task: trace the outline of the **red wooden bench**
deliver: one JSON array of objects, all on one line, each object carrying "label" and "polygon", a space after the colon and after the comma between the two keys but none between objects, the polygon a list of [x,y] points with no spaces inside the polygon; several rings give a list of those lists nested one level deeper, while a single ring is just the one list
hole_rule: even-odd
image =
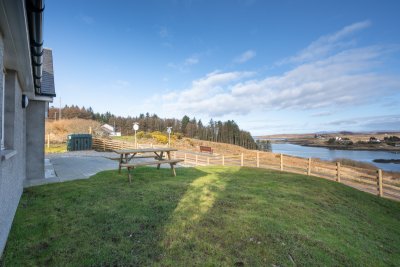
[{"label": "red wooden bench", "polygon": [[205,146],[200,146],[200,152],[207,152],[211,154],[213,153],[213,149],[211,147]]}]

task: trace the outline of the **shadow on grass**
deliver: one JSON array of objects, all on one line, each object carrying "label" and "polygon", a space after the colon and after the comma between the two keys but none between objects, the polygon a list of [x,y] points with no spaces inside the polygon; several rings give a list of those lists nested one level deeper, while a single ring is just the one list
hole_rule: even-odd
[{"label": "shadow on grass", "polygon": [[157,261],[162,253],[162,249],[159,245],[163,235],[163,226],[176,208],[193,181],[206,174],[202,171],[192,168],[177,168],[177,177],[171,177],[170,170],[143,167],[135,170],[135,177],[130,185],[127,181],[127,172],[118,175],[117,171],[108,171],[97,174],[89,179],[34,187],[26,189],[21,199],[2,259],[4,266],[49,265],[99,266],[110,265],[147,265],[152,262]]},{"label": "shadow on grass", "polygon": [[134,265],[138,266],[159,265],[163,266],[224,265],[249,266],[334,265],[361,265],[366,266],[393,265],[400,260],[400,204],[387,200],[378,198],[337,183],[318,178],[261,169],[232,167],[178,168],[176,177],[170,177],[170,169],[136,168],[133,183],[128,184],[125,171],[120,175],[115,171],[102,172],[87,180],[76,181],[30,188],[23,194],[3,258],[3,265],[105,266],[116,265],[121,266]]},{"label": "shadow on grass", "polygon": [[[236,168],[222,169],[214,169],[215,178],[209,180],[208,190],[202,189],[208,198],[206,212],[193,212],[198,216],[190,221],[190,212],[184,213],[191,206],[185,203],[186,209],[176,209],[166,227],[166,256],[163,262],[170,266],[177,262],[184,265],[217,265],[222,262],[227,265],[252,266],[290,266],[294,265],[307,266],[313,265],[332,266],[346,266],[350,265],[375,266],[396,265],[400,260],[400,204],[390,200],[379,198],[338,183],[319,178],[282,172],[250,168]],[[201,201],[190,209],[193,211],[203,206]],[[191,184],[207,179],[205,175]],[[206,172],[213,168],[205,168]]]}]

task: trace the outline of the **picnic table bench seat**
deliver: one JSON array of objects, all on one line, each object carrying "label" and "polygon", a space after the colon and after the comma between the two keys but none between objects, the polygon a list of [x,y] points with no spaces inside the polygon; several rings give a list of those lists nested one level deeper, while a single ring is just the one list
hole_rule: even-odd
[{"label": "picnic table bench seat", "polygon": [[131,173],[131,169],[133,169],[136,167],[140,166],[157,165],[158,170],[159,169],[161,164],[170,164],[173,176],[176,176],[176,174],[174,166],[175,165],[178,163],[184,161],[181,159],[168,159],[164,160],[159,160],[142,162],[122,163],[119,165],[122,167],[126,167],[128,171],[128,176],[130,184],[132,176]]}]

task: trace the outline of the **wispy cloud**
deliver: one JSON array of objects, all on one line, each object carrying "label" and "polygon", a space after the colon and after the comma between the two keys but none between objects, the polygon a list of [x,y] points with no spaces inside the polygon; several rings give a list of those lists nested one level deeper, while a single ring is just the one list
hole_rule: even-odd
[{"label": "wispy cloud", "polygon": [[322,111],[324,112],[319,112],[311,114],[311,116],[316,117],[320,117],[329,116],[333,114],[332,112],[326,111]]},{"label": "wispy cloud", "polygon": [[199,59],[198,56],[194,55],[194,56],[189,57],[185,59],[184,65],[189,66],[194,65],[199,63]]},{"label": "wispy cloud", "polygon": [[188,57],[181,62],[177,63],[171,62],[166,65],[170,68],[173,68],[179,70],[179,71],[184,73],[189,71],[191,66],[198,64],[200,61],[200,56],[197,54],[191,55],[193,56]]},{"label": "wispy cloud", "polygon": [[166,38],[170,37],[170,33],[168,29],[166,28],[168,27],[163,26],[159,28],[158,35],[162,38]]},{"label": "wispy cloud", "polygon": [[240,55],[236,57],[233,61],[235,62],[233,63],[238,63],[240,64],[248,61],[256,56],[256,52],[252,50],[248,50],[246,51]]},{"label": "wispy cloud", "polygon": [[164,26],[156,26],[156,33],[159,37],[161,41],[161,45],[164,47],[168,48],[172,48],[174,46],[173,43],[173,36],[170,29],[168,27]]},{"label": "wispy cloud", "polygon": [[396,131],[400,130],[400,114],[393,114],[395,115],[373,116],[359,117],[346,119],[342,120],[335,120],[327,123],[327,125],[332,126],[340,126],[349,130],[354,129],[377,130],[375,129],[388,130],[392,130]]},{"label": "wispy cloud", "polygon": [[122,87],[126,87],[130,85],[130,82],[125,80],[116,80],[115,84],[118,86]]},{"label": "wispy cloud", "polygon": [[[369,26],[371,24],[367,21],[350,25],[333,34],[324,36],[313,42],[304,50],[290,60],[297,63],[289,70],[279,75],[271,76],[260,79],[254,79],[254,72],[213,72],[200,79],[193,81],[191,87],[184,90],[172,92],[175,102],[167,101],[163,104],[168,108],[194,114],[204,114],[210,116],[220,116],[228,114],[247,114],[252,111],[260,111],[272,109],[279,109],[302,110],[315,109],[318,116],[324,116],[329,114],[321,114],[320,110],[335,107],[348,107],[354,105],[373,103],[382,96],[389,97],[397,92],[400,87],[400,80],[397,75],[384,73],[384,55],[391,54],[399,51],[390,46],[378,45],[359,47],[340,45],[346,42],[348,36]],[[311,52],[312,47],[319,51]],[[336,47],[332,51],[331,47]]]},{"label": "wispy cloud", "polygon": [[84,14],[80,14],[82,15],[78,15],[80,16],[78,17],[80,21],[88,25],[93,25],[95,23],[95,19],[92,17]]},{"label": "wispy cloud", "polygon": [[117,80],[111,81],[107,86],[113,90],[116,91],[120,90],[124,91],[130,89],[132,86],[130,82],[126,80],[119,79]]},{"label": "wispy cloud", "polygon": [[278,64],[291,63],[300,63],[309,61],[314,60],[327,55],[332,52],[338,49],[342,49],[354,45],[354,40],[349,40],[345,38],[348,37],[370,26],[371,22],[367,20],[359,22],[346,26],[340,30],[332,34],[326,35],[319,38],[304,49],[300,51],[297,55],[281,60]]}]

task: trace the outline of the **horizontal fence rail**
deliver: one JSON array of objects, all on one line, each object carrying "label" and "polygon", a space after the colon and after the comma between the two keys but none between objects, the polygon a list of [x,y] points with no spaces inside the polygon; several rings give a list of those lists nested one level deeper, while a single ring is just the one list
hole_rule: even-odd
[{"label": "horizontal fence rail", "polygon": [[[172,153],[172,157],[183,160],[182,165],[187,166],[208,166],[213,165],[253,167],[278,170],[312,176],[320,177],[342,183],[366,192],[393,199],[400,200],[400,179],[396,178],[390,173],[385,173],[378,169],[368,169],[350,166],[342,165],[338,162],[336,163],[323,161],[318,159],[304,158],[268,152],[250,150],[246,153],[232,154],[229,155],[202,153],[184,148],[176,147],[179,149],[185,149],[185,151],[181,150]],[[118,149],[135,149],[135,144],[131,142],[98,138],[93,138],[93,148],[100,151],[112,151]],[[138,148],[167,147],[167,145],[138,144]]]}]

